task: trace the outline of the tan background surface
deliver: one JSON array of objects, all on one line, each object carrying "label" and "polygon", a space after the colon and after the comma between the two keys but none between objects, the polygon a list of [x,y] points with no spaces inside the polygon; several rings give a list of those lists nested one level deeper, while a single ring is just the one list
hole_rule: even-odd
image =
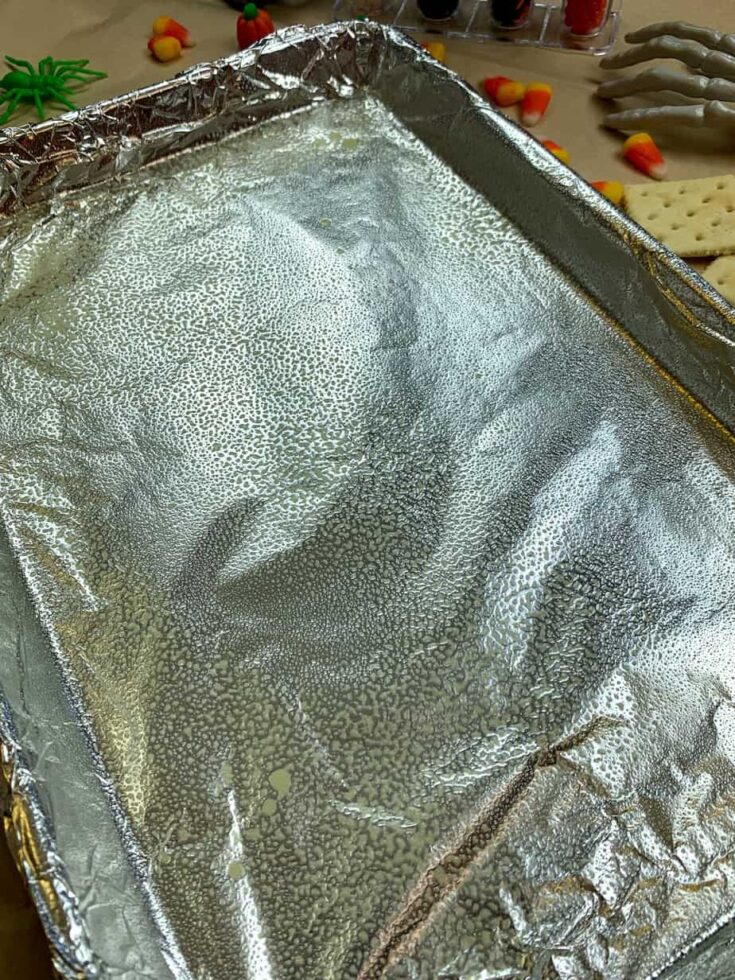
[{"label": "tan background surface", "polygon": [[[0,31],[3,53],[35,61],[49,54],[57,58],[90,58],[91,67],[107,71],[110,77],[91,85],[76,98],[78,106],[122,93],[166,78],[195,63],[234,53],[236,12],[218,0],[35,0],[0,0]],[[612,179],[635,182],[645,179],[631,171],[620,158],[621,137],[599,127],[607,106],[594,98],[594,84],[602,75],[595,58],[571,53],[494,43],[455,41],[448,43],[447,65],[475,85],[486,75],[503,74],[523,80],[544,80],[554,85],[555,99],[537,135],[554,140],[570,150],[572,166],[589,180]],[[0,977],[15,980],[34,980],[51,976],[44,941],[10,861],[0,839]],[[672,180],[735,172],[735,134],[670,133],[657,139],[668,160]],[[735,31],[735,0],[710,0],[698,16],[691,0],[623,0],[623,31],[654,21],[676,18],[706,17],[707,24],[718,29]],[[175,62],[160,66],[148,57],[146,45],[153,18],[166,13],[186,24],[198,43]],[[329,19],[330,3],[314,0],[300,8],[270,7],[276,24],[315,23]],[[34,119],[33,112],[27,111],[12,120],[17,124]]]}]

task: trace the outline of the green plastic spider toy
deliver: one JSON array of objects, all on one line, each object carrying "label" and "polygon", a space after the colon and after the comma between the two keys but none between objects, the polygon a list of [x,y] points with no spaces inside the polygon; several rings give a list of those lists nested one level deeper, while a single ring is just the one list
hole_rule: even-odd
[{"label": "green plastic spider toy", "polygon": [[19,102],[33,103],[40,119],[45,120],[44,102],[51,101],[59,103],[73,110],[77,107],[68,98],[75,93],[68,83],[82,84],[95,79],[107,77],[105,72],[87,69],[88,60],[57,60],[47,56],[39,62],[37,72],[27,60],[17,59],[6,56],[5,60],[12,70],[0,78],[0,106],[7,101],[7,107],[0,117],[0,125],[5,124],[17,107]]}]

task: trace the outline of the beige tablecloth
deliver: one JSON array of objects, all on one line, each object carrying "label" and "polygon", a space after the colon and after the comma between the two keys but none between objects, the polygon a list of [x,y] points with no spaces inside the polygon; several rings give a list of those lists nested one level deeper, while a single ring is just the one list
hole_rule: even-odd
[{"label": "beige tablecloth", "polygon": [[[4,53],[36,62],[47,54],[57,58],[90,58],[91,67],[108,71],[108,77],[87,87],[76,99],[79,106],[162,80],[199,61],[214,59],[234,52],[236,12],[219,0],[1,0],[0,25]],[[614,179],[633,182],[644,179],[630,170],[620,157],[621,137],[600,127],[606,106],[594,97],[595,82],[603,75],[594,58],[573,53],[503,44],[454,41],[448,45],[447,65],[475,85],[486,75],[503,74],[523,80],[545,80],[554,86],[555,98],[538,134],[554,140],[569,149],[572,166],[589,180]],[[43,939],[0,839],[0,977],[15,980],[34,980],[51,976]],[[734,172],[735,135],[673,132],[657,138],[668,159],[672,180]],[[700,14],[691,0],[623,0],[623,26],[625,31],[658,20],[696,17],[721,30],[735,30],[735,5],[732,0],[710,0]],[[146,46],[153,19],[166,13],[186,24],[198,43],[175,62],[159,65],[148,56]],[[315,0],[300,8],[270,7],[277,26],[300,23],[313,24],[330,19],[331,4]],[[13,118],[16,124],[33,120],[35,115],[29,109]]]}]

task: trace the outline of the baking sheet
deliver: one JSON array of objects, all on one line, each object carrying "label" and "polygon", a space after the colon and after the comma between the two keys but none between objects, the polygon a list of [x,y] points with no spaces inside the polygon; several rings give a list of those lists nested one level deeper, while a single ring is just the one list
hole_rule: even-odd
[{"label": "baking sheet", "polygon": [[[20,846],[63,976],[178,977],[651,977],[728,920],[732,903],[732,705],[733,549],[732,336],[728,310],[698,278],[412,44],[386,28],[350,25],[289,34],[238,60],[200,68],[179,80],[5,142],[2,203],[10,218],[2,248],[0,510],[5,531],[1,732],[14,785]],[[722,967],[729,946],[715,941],[708,953]]]}]

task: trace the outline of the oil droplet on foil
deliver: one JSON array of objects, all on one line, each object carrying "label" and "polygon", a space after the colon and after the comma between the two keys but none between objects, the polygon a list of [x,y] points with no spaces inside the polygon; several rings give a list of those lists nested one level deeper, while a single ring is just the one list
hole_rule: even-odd
[{"label": "oil droplet on foil", "polygon": [[245,867],[241,862],[236,860],[231,862],[228,867],[228,875],[232,880],[237,881],[244,877],[246,872]]},{"label": "oil droplet on foil", "polygon": [[279,768],[270,773],[269,779],[270,784],[277,794],[279,799],[283,798],[289,791],[291,787],[291,775],[288,769],[283,768]]},{"label": "oil droplet on foil", "polygon": [[445,885],[448,879],[447,872],[440,866],[435,866],[432,870],[434,879],[440,887]]}]

